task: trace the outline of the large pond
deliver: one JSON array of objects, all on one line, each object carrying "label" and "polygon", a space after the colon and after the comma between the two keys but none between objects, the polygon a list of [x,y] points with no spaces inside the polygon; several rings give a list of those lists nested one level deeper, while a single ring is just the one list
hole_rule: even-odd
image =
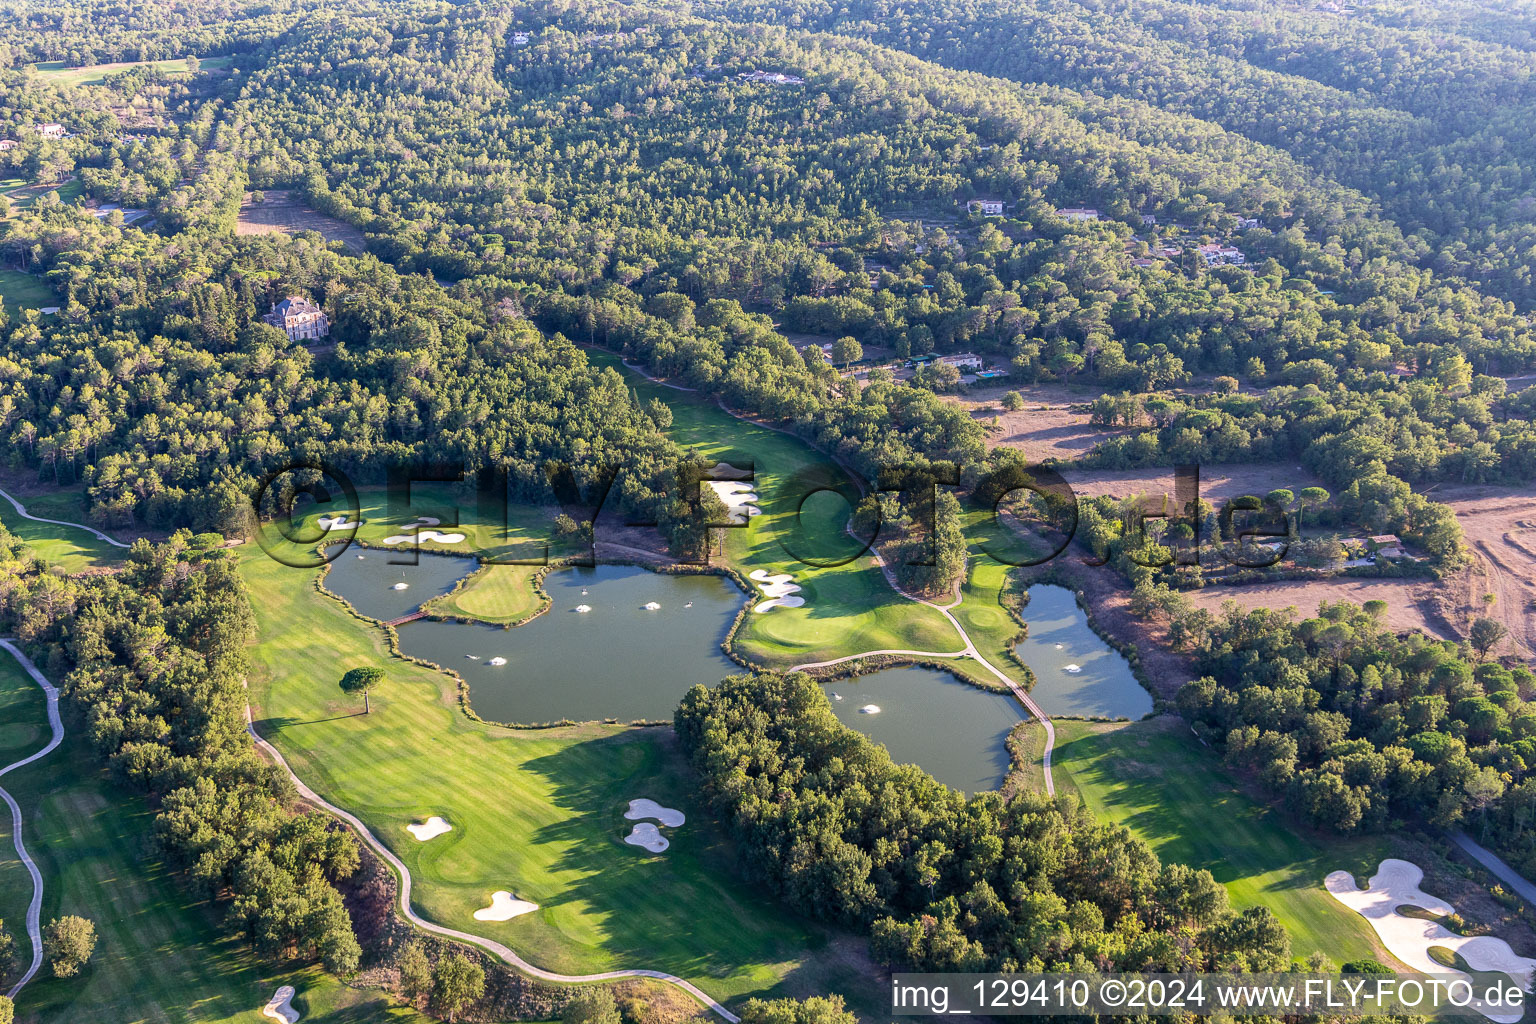
[{"label": "large pond", "polygon": [[[742,670],[719,649],[745,595],[720,576],[661,574],[630,566],[556,569],[545,577],[544,588],[552,598],[551,610],[512,630],[480,623],[420,620],[398,626],[401,651],[459,672],[469,684],[474,711],[489,720],[531,724],[559,720],[670,719],[685,692],[696,683],[711,685]],[[397,566],[370,550],[362,560],[346,554],[333,564],[325,585],[366,615],[387,620],[406,614],[474,568],[472,560],[423,554],[419,566]],[[409,586],[404,592],[391,589],[403,579]]]},{"label": "large pond", "polygon": [[1135,677],[1128,662],[1093,631],[1070,589],[1043,584],[1029,587],[1029,600],[1021,613],[1028,626],[1028,636],[1014,648],[1021,660],[1031,668],[1037,679],[1031,695],[1049,715],[1124,717],[1135,720],[1154,710],[1152,698]]},{"label": "large pond", "polygon": [[[1011,766],[1005,739],[1024,713],[1013,697],[975,688],[942,671],[909,666],[884,670],[863,676],[830,682],[825,686],[835,714],[844,724],[885,745],[896,762],[916,764],[943,783],[969,794],[998,788]],[[878,713],[860,712],[865,707],[878,707]]]}]

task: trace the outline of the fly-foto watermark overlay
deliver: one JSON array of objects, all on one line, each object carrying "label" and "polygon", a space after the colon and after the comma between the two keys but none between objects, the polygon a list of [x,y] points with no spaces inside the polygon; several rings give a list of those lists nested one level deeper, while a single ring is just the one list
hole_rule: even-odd
[{"label": "fly-foto watermark overlay", "polygon": [[[1052,467],[1011,464],[974,474],[943,461],[883,469],[871,485],[824,466],[811,466],[776,482],[773,492],[754,499],[794,513],[775,533],[785,560],[815,568],[841,567],[868,553],[885,527],[879,502],[860,504],[868,494],[895,494],[911,524],[931,537],[940,490],[958,491],[968,540],[983,555],[1008,566],[1037,566],[1053,561],[1067,550],[1079,527],[1079,499],[1070,484]],[[264,475],[251,495],[258,543],[271,558],[292,567],[315,568],[340,557],[354,541],[363,508],[350,474],[322,459],[290,461]],[[1199,564],[1205,521],[1196,464],[1174,466],[1174,501],[1123,503],[1123,537],[1128,558],[1149,568]],[[396,523],[428,511],[441,530],[460,526],[462,508],[437,502],[417,504],[412,499],[413,484],[453,485],[473,494],[474,523],[507,536],[510,475],[504,470],[467,471],[460,466],[416,463],[388,470],[385,516]],[[1228,499],[1216,513],[1216,550],[1225,562],[1243,570],[1278,566],[1299,536],[1299,521],[1272,494]],[[621,470],[617,465],[576,466],[553,460],[539,468],[549,501],[579,526],[585,550],[560,559],[568,564],[596,564],[594,526],[612,499]],[[671,471],[667,497],[678,499],[695,532],[748,528],[752,516],[733,511],[722,518],[703,498],[711,481],[757,485],[756,465],[741,458],[729,464],[682,461]],[[571,538],[555,538],[553,523],[548,536],[521,544],[517,554],[481,549],[467,552],[488,564],[547,565],[556,546],[570,546]],[[848,511],[839,517],[807,512],[812,500],[842,501]],[[415,564],[420,548],[414,539],[395,548],[399,564]],[[657,527],[657,521],[629,517],[625,527]],[[1148,523],[1164,520],[1163,536],[1152,541]],[[1105,560],[1081,557],[1086,564],[1103,565]],[[933,564],[919,555],[908,564]]]},{"label": "fly-foto watermark overlay", "polygon": [[1470,1016],[1506,1024],[1522,1019],[1528,994],[1508,976],[1496,973],[1394,974],[1238,974],[1234,973],[1142,974],[1033,973],[1007,974],[934,974],[893,974],[889,987],[892,1016],[1112,1015],[1119,1016],[1262,1014],[1275,1017],[1301,1014],[1327,1016],[1430,1015]]}]

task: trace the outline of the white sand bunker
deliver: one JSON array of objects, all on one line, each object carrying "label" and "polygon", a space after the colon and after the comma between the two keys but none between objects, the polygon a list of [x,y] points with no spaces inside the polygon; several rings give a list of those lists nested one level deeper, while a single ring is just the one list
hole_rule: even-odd
[{"label": "white sand bunker", "polygon": [[737,481],[721,480],[702,481],[712,489],[729,510],[729,522],[736,524],[745,524],[749,517],[761,514],[761,510],[755,506],[760,499],[752,484]]},{"label": "white sand bunker", "polygon": [[537,910],[539,906],[531,902],[514,898],[511,893],[505,890],[493,892],[490,907],[477,910],[472,915],[477,921],[506,921]]},{"label": "white sand bunker", "polygon": [[452,830],[452,826],[441,817],[435,815],[428,818],[424,824],[409,824],[404,827],[410,832],[417,841],[425,842]]},{"label": "white sand bunker", "polygon": [[328,532],[350,529],[354,529],[360,525],[357,521],[348,521],[348,515],[343,513],[335,516],[320,516],[317,521],[321,529]]},{"label": "white sand bunker", "polygon": [[[1424,872],[1415,863],[1390,857],[1382,861],[1367,890],[1360,890],[1349,872],[1339,870],[1328,875],[1324,885],[1334,898],[1366,918],[1391,953],[1413,971],[1437,974],[1463,974],[1438,962],[1429,953],[1430,946],[1442,946],[1457,952],[1472,970],[1504,972],[1523,988],[1531,986],[1536,961],[1515,954],[1507,942],[1490,936],[1466,937],[1458,935],[1434,921],[1404,916],[1395,909],[1401,906],[1417,907],[1439,915],[1453,914],[1456,908],[1438,898],[1428,895],[1419,888]],[[1522,1018],[1524,1007],[1485,1006],[1474,1000],[1473,1007],[1497,1024],[1514,1024]]]},{"label": "white sand bunker", "polygon": [[414,540],[420,542],[430,542],[434,541],[445,544],[453,544],[462,542],[466,539],[466,535],[461,533],[446,533],[433,530],[422,530],[413,534],[393,535],[382,540],[385,545],[395,545],[409,542]]},{"label": "white sand bunker", "polygon": [[490,666],[503,666],[507,664],[507,659],[503,657],[492,657],[488,663]]},{"label": "white sand bunker", "polygon": [[654,818],[664,826],[671,827],[681,826],[685,821],[685,815],[676,809],[665,807],[650,799],[642,798],[629,801],[629,807],[624,816],[626,819],[635,820],[647,818]]},{"label": "white sand bunker", "polygon": [[646,822],[635,824],[631,833],[623,839],[628,844],[642,847],[652,853],[659,853],[665,851],[670,845],[669,841],[661,835],[656,825]]},{"label": "white sand bunker", "polygon": [[878,705],[868,704],[859,708],[858,710],[860,714],[877,714],[881,713],[881,709]]},{"label": "white sand bunker", "polygon": [[264,1016],[283,1021],[287,1024],[295,1024],[300,1018],[300,1013],[292,1007],[291,1002],[296,994],[295,989],[291,986],[285,985],[278,988],[272,999],[267,1003],[262,1012]]},{"label": "white sand bunker", "polygon": [[793,576],[787,573],[773,574],[759,568],[748,575],[766,597],[753,606],[754,613],[760,613],[776,607],[802,607],[806,601],[800,594],[802,588],[792,582]]},{"label": "white sand bunker", "polygon": [[1082,670],[1080,666],[1076,664],[1067,664],[1062,670],[1070,674],[1079,674]]},{"label": "white sand bunker", "polygon": [[582,604],[575,607],[574,611],[583,614],[589,613],[593,610],[590,605]]}]

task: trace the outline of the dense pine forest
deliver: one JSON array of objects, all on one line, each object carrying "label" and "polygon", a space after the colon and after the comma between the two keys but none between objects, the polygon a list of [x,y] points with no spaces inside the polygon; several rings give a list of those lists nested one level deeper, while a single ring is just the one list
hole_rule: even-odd
[{"label": "dense pine forest", "polygon": [[[1222,376],[1268,390],[1192,397],[1128,419],[1135,429],[1094,456],[1108,466],[1299,458],[1337,489],[1390,491],[1401,482],[1527,480],[1534,469],[1530,403],[1499,380],[1531,369],[1536,353],[1519,284],[1488,257],[1470,266],[1468,238],[1515,228],[1405,222],[1369,183],[1345,174],[1345,161],[1252,133],[1205,102],[1123,97],[1075,58],[1073,75],[1056,74],[1040,31],[1026,48],[989,46],[972,67],[964,40],[994,39],[993,24],[936,16],[946,38],[902,29],[888,11],[788,11],[777,23],[749,9],[670,12],[573,5],[559,9],[399,6],[320,22],[291,10],[292,31],[263,33],[264,18],[204,25],[235,52],[234,68],[207,102],[166,91],[147,142],[123,143],[112,116],[15,74],[6,85],[10,124],[57,116],[76,136],[56,143],[28,136],[2,159],[19,170],[77,171],[89,197],[153,209],[155,232],[125,230],[44,198],[7,224],[7,253],[61,294],[62,316],[8,325],[7,429],[20,458],[62,481],[87,478],[99,521],[218,527],[237,491],[281,455],[321,443],[357,468],[406,452],[508,466],[531,488],[530,461],[567,454],[571,438],[600,453],[622,435],[629,502],[658,504],[646,422],[593,373],[546,385],[585,396],[562,406],[558,443],[516,437],[506,390],[472,367],[494,362],[507,382],[544,378],[528,330],[624,350],[657,371],[718,392],[737,408],[787,421],[867,474],[910,459],[982,459],[976,426],[919,389],[849,391],[826,363],[808,363],[771,327],[856,338],[904,357],[971,349],[1006,366],[1015,381],[1088,381],[1137,394]],[[368,257],[296,242],[227,238],[242,193],[280,186],[365,232]],[[1370,42],[1303,32],[1281,14],[1270,30],[1191,4],[1205,30],[1276,64],[1337,61]],[[281,343],[257,319],[268,302],[299,290],[335,309],[336,349],[316,354]],[[1455,525],[1405,508],[1372,525],[1419,538],[1442,562],[1458,560]],[[1407,108],[1422,133],[1473,97],[1424,95],[1386,74],[1372,89]],[[1139,39],[1160,55],[1153,28],[1110,33],[1129,13],[1081,11],[1093,38]],[[1389,135],[1357,163],[1406,177],[1379,149],[1423,156],[1419,142]],[[1240,244],[1247,264],[1206,268],[1192,244]],[[1290,93],[1244,72],[1244,89],[1216,89],[1223,104]],[[805,86],[743,84],[737,73],[759,67],[792,69]],[[999,196],[1007,217],[980,220],[963,205],[976,196]],[[1518,54],[1469,42],[1456,59],[1518,62]],[[1263,110],[1268,126],[1341,105],[1313,97],[1293,115]],[[1100,219],[1068,222],[1056,209],[1092,205]],[[1297,132],[1362,144],[1359,131]],[[1478,200],[1507,219],[1519,208]]]},{"label": "dense pine forest", "polygon": [[[1401,571],[1439,579],[1469,564],[1470,546],[1434,486],[1536,481],[1536,265],[1536,5],[1169,0],[925,0],[483,3],[283,0],[186,5],[0,0],[0,183],[0,359],[0,442],[17,479],[81,490],[81,517],[103,529],[155,533],[100,577],[50,570],[0,530],[0,619],[63,683],[65,709],[114,778],[142,794],[180,879],[260,954],[353,973],[364,955],[340,892],[362,863],[353,835],[298,807],[284,777],[256,756],[246,735],[244,677],[255,626],[230,539],[280,509],[251,503],[260,482],[291,465],[323,462],[368,485],[404,465],[448,465],[509,484],[514,501],[552,503],[552,466],[573,467],[581,498],[609,504],[660,529],[672,555],[696,556],[709,537],[677,483],[705,461],[668,435],[672,411],[640,397],[607,353],[750,421],[792,433],[872,486],[900,470],[973,488],[983,473],[1036,460],[989,444],[987,421],[951,399],[967,385],[933,357],[973,356],[1009,387],[1079,386],[1102,438],[1075,465],[1106,470],[1254,462],[1302,467],[1333,490],[1319,517],[1402,538],[1424,557]],[[1293,963],[1287,931],[1265,907],[1233,908],[1211,872],[1173,863],[1063,794],[960,795],[837,723],[820,688],[802,674],[756,673],[690,692],[673,723],[702,792],[753,879],[805,916],[863,934],[882,965],[937,970],[1283,970]],[[1531,869],[1536,676],[1473,637],[1460,644],[1387,629],[1378,607],[1341,604],[1299,614],[1194,610],[1136,553],[1113,501],[1082,502],[1075,558],[1108,562],[1194,670],[1170,701],[1237,774],[1318,832],[1329,836],[1467,826]],[[894,580],[918,596],[956,595],[968,569],[964,506],[952,495],[893,488],[866,497],[859,516],[886,520]],[[325,310],[327,336],[297,339],[263,318],[290,295]],[[242,231],[270,195],[333,230]],[[88,86],[44,72],[116,63]],[[821,1011],[751,1004],[750,1020]]]}]

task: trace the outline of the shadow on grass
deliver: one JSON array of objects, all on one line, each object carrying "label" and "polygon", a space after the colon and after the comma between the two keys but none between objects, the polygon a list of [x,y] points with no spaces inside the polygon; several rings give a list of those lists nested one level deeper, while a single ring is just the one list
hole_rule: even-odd
[{"label": "shadow on grass", "polygon": [[1110,815],[1151,843],[1164,861],[1177,861],[1209,869],[1218,881],[1229,883],[1267,874],[1266,890],[1318,888],[1328,872],[1340,869],[1357,871],[1378,854],[1374,840],[1310,836],[1301,824],[1243,792],[1214,754],[1178,732],[1183,722],[1167,716],[1074,737],[1058,747],[1057,760],[1084,784],[1097,790]]},{"label": "shadow on grass", "polygon": [[[780,908],[765,888],[750,885],[739,876],[734,858],[713,821],[694,798],[693,783],[667,732],[655,730],[640,740],[594,739],[526,762],[523,767],[547,780],[554,804],[570,812],[570,817],[536,830],[529,841],[564,849],[551,868],[567,876],[562,893],[543,901],[546,907],[582,901],[604,925],[604,947],[622,967],[650,966],[693,977],[728,977],[796,957],[826,940],[818,928]],[[629,800],[646,797],[685,810],[686,824],[666,831],[672,844],[664,854],[650,855],[621,841],[634,823],[622,818]]]}]

